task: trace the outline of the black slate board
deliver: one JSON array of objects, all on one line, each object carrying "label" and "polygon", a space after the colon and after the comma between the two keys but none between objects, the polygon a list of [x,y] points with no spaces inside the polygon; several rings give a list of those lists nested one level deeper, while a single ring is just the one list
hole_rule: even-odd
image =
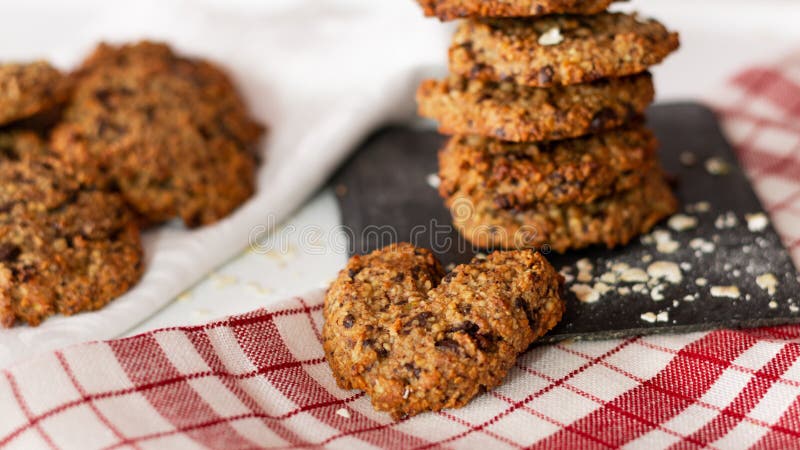
[{"label": "black slate board", "polygon": [[[659,253],[654,245],[636,241],[626,247],[610,250],[598,247],[563,255],[547,254],[556,269],[574,265],[579,259],[586,258],[594,267],[595,277],[606,271],[609,264],[622,262],[634,267],[647,268],[647,254],[655,261],[685,262],[682,282],[668,285],[663,289],[664,300],[655,301],[649,292],[623,294],[608,292],[595,303],[580,302],[572,291],[567,289],[567,312],[563,320],[545,339],[598,339],[663,332],[682,332],[723,327],[751,327],[800,322],[800,286],[795,268],[771,224],[759,232],[749,231],[744,216],[763,210],[741,169],[731,148],[722,135],[713,113],[701,105],[689,103],[655,105],[648,111],[648,122],[661,140],[661,156],[665,169],[676,178],[676,191],[683,207],[705,201],[711,205],[707,212],[689,214],[700,221],[695,229],[677,232],[662,224],[657,229],[668,230],[679,246],[674,253]],[[437,151],[446,139],[433,131],[394,127],[381,130],[368,139],[332,180],[340,203],[344,224],[351,234],[351,253],[366,253],[394,241],[407,241],[433,250],[444,264],[467,262],[477,251],[450,227],[450,215],[427,177],[437,172]],[[725,175],[711,175],[703,164],[710,157],[722,158],[732,169]],[[710,286],[738,286],[741,294],[738,299],[712,297]],[[779,281],[772,296],[756,283],[756,276],[771,272]],[[738,225],[720,230],[715,224],[717,217],[732,211],[738,219]],[[706,254],[690,247],[690,240],[700,238],[714,243],[715,251]],[[668,313],[669,320],[651,323],[642,319],[643,313]],[[691,166],[681,164],[679,155],[689,151],[697,157],[697,163]],[[697,286],[696,278],[708,279],[707,286]],[[687,295],[697,297],[690,301],[684,300]],[[619,282],[615,287],[632,285]],[[567,282],[567,288],[579,281]]]}]

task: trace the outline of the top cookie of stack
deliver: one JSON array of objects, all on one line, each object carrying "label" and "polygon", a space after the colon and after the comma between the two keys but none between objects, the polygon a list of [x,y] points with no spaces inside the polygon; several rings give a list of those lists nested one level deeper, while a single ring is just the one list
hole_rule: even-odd
[{"label": "top cookie of stack", "polygon": [[[631,238],[646,231],[676,208],[676,202],[665,182],[649,131],[643,128],[641,118],[654,97],[653,81],[647,70],[679,47],[678,35],[656,21],[631,14],[605,12],[612,0],[418,0],[427,15],[446,20],[466,18],[457,28],[449,53],[450,76],[443,80],[425,80],[417,94],[420,115],[437,120],[442,133],[456,135],[440,154],[441,193],[451,209],[460,200],[469,200],[468,217],[454,217],[454,224],[472,243],[490,247],[535,247],[547,244],[559,251],[600,243],[610,247],[627,243]],[[613,164],[610,154],[624,152],[649,157],[637,169],[648,168],[638,185],[611,183],[624,189],[598,191],[569,203],[554,203],[543,200],[524,204],[507,202],[495,186],[521,185],[535,192],[538,188],[570,190],[579,189],[596,166]],[[515,174],[524,173],[529,179],[511,179]],[[609,143],[624,141],[624,146],[609,147]],[[537,197],[536,193],[522,193],[523,197]],[[465,139],[472,134],[485,140]],[[630,140],[631,132],[643,138]],[[520,237],[521,227],[529,230]],[[502,174],[496,167],[506,167]]]}]

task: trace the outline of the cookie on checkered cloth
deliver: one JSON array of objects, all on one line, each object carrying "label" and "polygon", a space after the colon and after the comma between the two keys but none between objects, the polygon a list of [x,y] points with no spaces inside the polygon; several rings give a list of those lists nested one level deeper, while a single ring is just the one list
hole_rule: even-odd
[{"label": "cookie on checkered cloth", "polygon": [[425,412],[464,406],[477,395],[500,384],[520,353],[535,340],[555,326],[563,315],[564,305],[560,295],[563,280],[543,256],[530,250],[499,252],[457,267],[447,275],[430,251],[403,243],[389,246],[365,256],[354,256],[331,286],[325,298],[323,340],[326,357],[339,386],[345,389],[360,389],[369,394],[375,409],[390,412],[396,419]]}]

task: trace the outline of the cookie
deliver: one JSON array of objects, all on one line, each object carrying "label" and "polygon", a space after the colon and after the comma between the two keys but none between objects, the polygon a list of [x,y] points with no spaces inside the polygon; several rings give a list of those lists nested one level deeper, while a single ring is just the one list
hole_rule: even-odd
[{"label": "cookie", "polygon": [[34,326],[53,314],[69,315],[100,308],[132,287],[140,279],[143,269],[140,236],[132,216],[119,195],[99,190],[90,183],[92,177],[78,171],[48,152],[36,136],[30,133],[0,134],[0,249],[0,324],[9,327],[20,321]]},{"label": "cookie", "polygon": [[473,199],[489,200],[499,209],[523,208],[538,202],[554,204],[579,203],[591,203],[597,199],[640,186],[646,174],[658,165],[656,140],[653,134],[642,125],[636,125],[628,128],[611,130],[595,135],[566,140],[531,143],[512,143],[476,136],[455,135],[439,153],[440,194],[446,199],[458,192]]},{"label": "cookie", "polygon": [[52,136],[52,146],[66,159],[82,165],[93,165],[106,175],[106,183],[117,187],[133,209],[150,223],[160,223],[178,216],[190,228],[215,222],[229,214],[252,195],[254,190],[256,161],[251,152],[264,128],[251,118],[241,98],[226,75],[211,63],[180,57],[164,44],[143,42],[117,47],[102,45],[86,60],[76,75],[75,93],[65,112],[64,122],[55,129]]},{"label": "cookie", "polygon": [[481,248],[550,248],[560,253],[570,249],[578,249],[594,245],[604,244],[609,248],[627,244],[633,238],[647,232],[658,222],[674,213],[678,203],[659,168],[646,173],[643,184],[636,188],[585,204],[562,204],[537,203],[522,209],[500,209],[495,202],[487,199],[475,199],[457,192],[445,200],[453,216],[453,224],[466,240]]},{"label": "cookie", "polygon": [[649,72],[629,77],[600,80],[587,84],[557,87],[545,89],[516,85],[508,82],[494,83],[452,76],[444,80],[425,80],[416,91],[419,115],[439,121],[439,131],[445,134],[473,134],[512,142],[545,141],[576,137],[617,127],[630,122],[643,113],[655,96],[652,79]]},{"label": "cookie", "polygon": [[23,64],[0,64],[0,125],[2,125],[33,116],[62,104],[67,100],[69,89],[68,78],[48,63],[43,61]]},{"label": "cookie", "polygon": [[556,325],[565,310],[560,295],[563,280],[543,256],[531,251],[498,252],[457,267],[444,277],[441,266],[430,251],[402,243],[389,246],[365,256],[353,256],[326,293],[324,309],[323,344],[327,360],[340,388],[365,390],[377,410],[390,412],[395,418],[411,416],[422,412],[461,407],[477,395],[499,384],[520,354],[536,339]]},{"label": "cookie", "polygon": [[428,17],[437,17],[443,21],[447,21],[462,18],[495,17],[529,17],[556,14],[580,14],[585,15],[601,13],[615,0],[417,0]]},{"label": "cookie", "polygon": [[535,19],[477,20],[463,22],[454,36],[449,59],[451,73],[485,81],[511,81],[517,84],[538,87],[545,87],[585,83],[608,77],[619,77],[639,73],[660,62],[679,47],[679,37],[655,20],[643,20],[636,16],[619,13],[604,13],[591,16],[551,16]]}]

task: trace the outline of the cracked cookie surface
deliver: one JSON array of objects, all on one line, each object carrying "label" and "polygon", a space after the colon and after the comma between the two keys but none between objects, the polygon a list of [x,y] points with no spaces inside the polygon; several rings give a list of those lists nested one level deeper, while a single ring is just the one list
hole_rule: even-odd
[{"label": "cracked cookie surface", "polygon": [[453,74],[486,81],[510,81],[520,85],[544,87],[585,83],[608,77],[619,77],[639,73],[660,62],[679,47],[679,36],[654,20],[642,20],[636,16],[620,13],[604,13],[590,16],[550,16],[536,19],[474,20],[463,22],[455,33],[449,55],[450,69]]},{"label": "cracked cookie surface", "polygon": [[178,216],[189,228],[212,223],[226,216],[251,196],[254,190],[256,161],[251,151],[263,132],[263,127],[251,118],[241,98],[225,73],[209,62],[179,56],[164,44],[142,42],[118,47],[101,44],[76,73],[75,95],[65,111],[64,122],[53,131],[52,145],[67,159],[82,165],[95,165],[107,174],[107,182],[118,187],[127,202],[150,223],[160,223]]},{"label": "cracked cookie surface", "polygon": [[591,203],[599,198],[638,187],[650,170],[658,165],[656,137],[642,125],[634,125],[627,128],[611,130],[595,135],[566,140],[534,143],[512,143],[476,136],[453,136],[439,153],[440,194],[446,199],[458,192],[473,199],[491,200],[500,209],[522,208],[538,202],[547,202],[553,204],[576,203]]},{"label": "cracked cookie surface", "polygon": [[642,115],[654,98],[654,89],[650,73],[645,73],[629,77],[601,80],[587,84],[549,88],[534,88],[506,82],[500,83],[486,82],[453,76],[443,80],[425,80],[417,91],[418,112],[421,116],[437,120],[439,124],[439,131],[445,134],[466,134],[477,135],[515,142],[546,141],[577,137],[617,127],[629,122]]},{"label": "cracked cookie surface", "polygon": [[92,184],[94,177],[76,170],[48,150],[35,134],[24,132],[0,134],[0,260],[0,324],[8,327],[22,321],[34,326],[53,314],[73,315],[79,312],[98,309],[125,292],[139,280],[143,267],[139,230],[120,195],[99,190]]},{"label": "cracked cookie surface", "polygon": [[327,291],[324,309],[323,344],[327,359],[339,386],[345,389],[362,389],[369,395],[376,409],[389,412],[396,418],[465,405],[475,396],[499,384],[518,356],[536,339],[555,326],[563,314],[564,304],[560,297],[563,279],[540,254],[527,250],[496,253],[457,267],[446,276],[432,252],[404,243],[391,245],[367,255],[353,257]]},{"label": "cracked cookie surface", "polygon": [[558,252],[602,244],[610,248],[626,244],[635,237],[647,232],[656,224],[676,211],[677,201],[659,166],[647,172],[641,185],[624,192],[597,199],[593,202],[584,204],[557,204],[538,203],[522,208],[499,208],[492,200],[475,198],[457,192],[446,199],[445,203],[451,211],[455,228],[469,241],[481,248],[534,248],[541,249],[547,246]]}]

